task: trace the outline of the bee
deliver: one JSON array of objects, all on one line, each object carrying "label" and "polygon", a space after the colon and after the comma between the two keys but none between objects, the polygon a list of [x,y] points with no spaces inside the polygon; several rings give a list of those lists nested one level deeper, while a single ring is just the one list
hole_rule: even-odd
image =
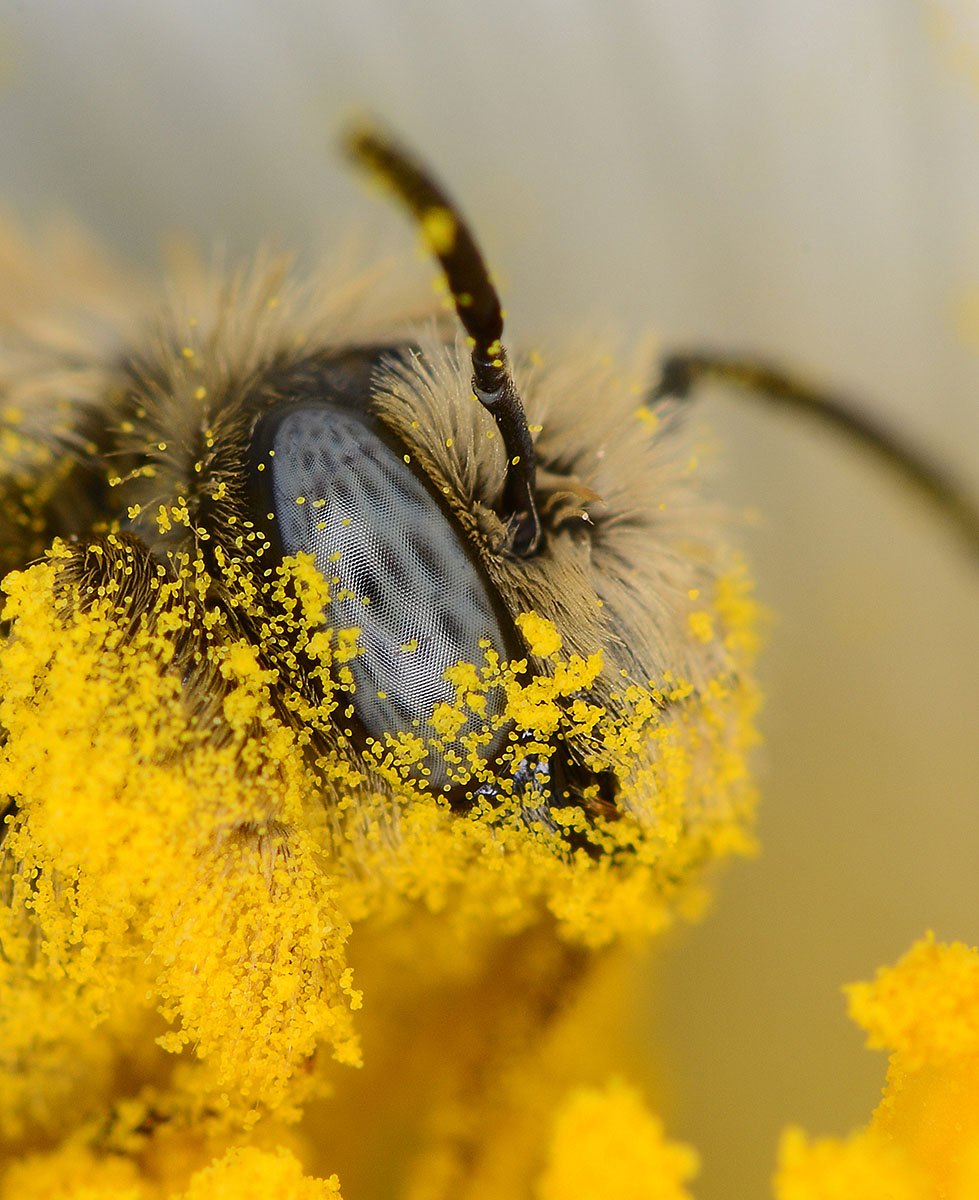
[{"label": "bee", "polygon": [[[541,975],[521,1000],[539,1025],[590,948],[657,927],[709,862],[750,844],[758,613],[745,572],[701,483],[687,427],[688,396],[702,377],[719,377],[831,422],[888,460],[978,545],[979,521],[954,484],[898,439],[774,366],[703,352],[644,361],[626,378],[599,357],[518,355],[506,344],[503,307],[475,239],[453,198],[389,134],[360,126],[346,140],[347,153],[407,207],[445,276],[448,309],[381,312],[375,276],[305,285],[272,260],[235,275],[190,280],[187,295],[152,318],[137,318],[145,299],[116,286],[85,317],[14,312],[0,342],[0,574],[6,575],[3,831],[0,897],[15,917],[57,945],[59,904],[83,927],[105,878],[146,926],[127,931],[143,959],[163,964],[142,991],[168,996],[161,1010],[219,1066],[213,1092],[236,1091],[271,1110],[310,1095],[306,1067],[326,1026],[338,1057],[350,1057],[352,988],[341,956],[350,921],[422,900],[438,911],[449,884],[431,881],[432,861],[447,863],[456,920],[481,930],[489,882],[504,894],[496,919],[505,935],[530,930],[543,909],[569,944],[551,960],[532,939],[518,949]],[[199,995],[232,951],[248,959],[243,1004],[226,1050],[209,1025],[220,1005]],[[64,815],[58,749],[76,738],[98,793]],[[158,876],[118,863],[165,823],[178,831]],[[236,871],[291,908],[286,953]],[[297,978],[337,1003],[312,1031],[298,1021]],[[107,850],[84,836],[104,803],[116,815]],[[184,940],[212,920],[217,950],[187,952]],[[184,789],[157,799],[152,789],[173,775]],[[164,1116],[193,1107],[186,1098],[156,1103]],[[233,896],[216,915],[207,902],[224,888]],[[24,951],[24,978],[36,979],[35,961]],[[288,959],[287,987],[273,971]]]},{"label": "bee", "polygon": [[[650,785],[634,786],[640,767],[597,749],[595,713],[610,727],[654,710],[661,714],[744,670],[711,629],[717,616],[703,606],[731,561],[716,549],[721,535],[681,464],[684,400],[702,378],[717,378],[824,420],[873,451],[939,507],[975,550],[979,527],[974,508],[938,469],[853,408],[764,363],[702,352],[670,355],[640,396],[578,368],[545,369],[507,357],[502,306],[475,240],[456,203],[389,134],[367,126],[347,137],[347,153],[405,203],[440,265],[460,330],[439,319],[357,324],[336,297],[311,319],[279,270],[266,268],[211,287],[209,318],[170,311],[144,345],[119,343],[91,357],[17,330],[9,337],[0,500],[0,573],[22,568],[60,538],[58,588],[64,612],[111,594],[115,622],[132,629],[164,601],[184,611],[171,665],[197,727],[223,738],[221,646],[243,637],[273,675],[272,706],[278,718],[301,729],[313,765],[332,753],[355,762],[370,791],[420,787],[439,794],[457,814],[506,802],[574,847],[598,851],[587,830],[599,819],[648,815]],[[528,616],[545,620],[575,663],[599,654],[602,668],[558,693],[559,709],[584,708],[587,718],[555,737],[513,719],[512,693],[558,673],[528,633]],[[298,630],[278,573],[297,557],[310,559],[329,592],[330,666],[302,659],[316,629]]]},{"label": "bee", "polygon": [[[357,1061],[356,994],[346,956],[347,938],[397,911],[409,926],[445,909],[452,937],[510,945],[529,1030],[559,1008],[593,947],[658,926],[710,860],[748,845],[753,798],[755,608],[746,575],[700,488],[679,400],[647,394],[648,360],[627,379],[605,360],[509,355],[498,293],[458,205],[390,136],[369,127],[350,134],[347,151],[406,203],[444,271],[449,304],[385,313],[376,275],[304,284],[271,259],[233,275],[189,273],[181,298],[160,309],[122,281],[79,310],[68,279],[52,301],[35,270],[36,302],[12,312],[0,340],[0,572],[4,573],[6,642],[0,655],[3,839],[0,849],[1,987],[11,998],[0,1034],[0,1141],[27,1126],[63,1132],[84,1111],[105,1130],[100,1145],[198,1115],[296,1112],[332,1084],[319,1046],[342,1062]],[[90,1031],[129,996],[120,1043],[138,1054],[146,996],[171,1026],[166,1049],[196,1045],[199,1068],[152,1095],[140,1120],[115,1115],[117,1096],[86,1084],[86,1055],[118,1053],[111,1029],[93,1041]],[[74,962],[70,986],[54,985],[60,962]],[[488,1060],[501,1053],[486,1022]],[[79,935],[100,949],[78,955]]]},{"label": "bee", "polygon": [[[338,303],[312,320],[279,273],[259,270],[212,293],[210,313],[169,314],[144,345],[118,345],[89,363],[49,346],[48,371],[65,373],[40,402],[21,407],[16,376],[9,380],[0,536],[4,572],[21,568],[59,538],[58,589],[65,612],[111,594],[114,620],[125,629],[146,620],[163,595],[185,613],[171,663],[196,726],[222,739],[220,646],[242,637],[273,675],[272,706],[278,718],[301,729],[312,765],[334,754],[356,763],[370,793],[402,785],[439,794],[456,813],[514,803],[521,817],[597,854],[590,826],[648,806],[650,787],[634,782],[640,766],[602,750],[595,722],[610,727],[688,705],[713,679],[734,679],[738,669],[705,608],[726,565],[708,512],[683,461],[676,399],[617,386],[602,367],[577,373],[509,360],[501,304],[474,238],[453,200],[386,134],[366,128],[347,139],[349,154],[394,190],[410,209],[443,270],[460,330],[441,318],[356,327]],[[297,557],[311,560],[329,592],[330,667],[302,658],[317,629],[297,630],[280,571]],[[527,694],[547,678],[565,727],[557,737],[514,717],[513,693]],[[527,620],[544,620],[568,659],[558,668]]]}]

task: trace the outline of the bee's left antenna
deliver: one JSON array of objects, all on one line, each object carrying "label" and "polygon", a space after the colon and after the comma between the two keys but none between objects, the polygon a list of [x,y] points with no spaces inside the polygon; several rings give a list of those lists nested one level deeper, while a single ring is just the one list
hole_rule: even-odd
[{"label": "bee's left antenna", "polygon": [[861,407],[846,397],[827,392],[764,361],[715,352],[677,353],[662,360],[660,380],[649,396],[652,401],[668,398],[685,399],[700,382],[714,380],[731,384],[752,393],[771,404],[809,417],[838,433],[873,456],[933,507],[960,536],[975,562],[979,564],[979,507],[970,494],[940,465],[930,460],[916,445],[861,411]]},{"label": "bee's left antenna", "polygon": [[475,398],[491,413],[501,433],[507,460],[507,472],[502,501],[505,518],[511,525],[510,551],[520,557],[530,557],[539,550],[543,534],[535,496],[535,453],[523,406],[511,374],[502,344],[503,316],[499,298],[476,242],[457,206],[425,169],[415,162],[388,134],[370,125],[359,125],[345,135],[344,144],[353,161],[390,186],[413,214],[444,272],[459,318],[470,340],[473,369],[472,384]]}]

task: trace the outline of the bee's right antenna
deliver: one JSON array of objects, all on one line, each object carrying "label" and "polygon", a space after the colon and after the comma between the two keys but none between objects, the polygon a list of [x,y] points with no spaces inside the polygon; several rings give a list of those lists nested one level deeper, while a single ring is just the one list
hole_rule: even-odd
[{"label": "bee's right antenna", "polygon": [[653,401],[667,397],[685,398],[694,386],[706,379],[732,384],[748,390],[769,402],[811,416],[870,452],[931,503],[958,532],[975,558],[979,561],[979,510],[957,483],[913,446],[894,433],[861,413],[859,407],[845,398],[825,393],[767,363],[716,353],[672,354],[663,360],[660,380],[649,396]]},{"label": "bee's right antenna", "polygon": [[360,126],[349,132],[343,142],[352,159],[390,186],[409,208],[442,267],[460,319],[470,340],[473,366],[472,384],[475,397],[492,415],[502,435],[508,463],[503,496],[504,515],[511,527],[509,551],[520,557],[531,557],[540,548],[542,529],[535,496],[535,453],[524,411],[502,348],[503,316],[500,302],[478,247],[456,204],[421,166],[412,160],[388,134],[370,126]]}]

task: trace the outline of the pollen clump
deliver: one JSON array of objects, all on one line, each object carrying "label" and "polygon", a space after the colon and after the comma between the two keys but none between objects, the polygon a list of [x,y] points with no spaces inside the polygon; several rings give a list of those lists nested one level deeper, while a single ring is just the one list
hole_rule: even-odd
[{"label": "pollen clump", "polygon": [[962,943],[938,944],[931,935],[916,944],[895,966],[880,970],[874,982],[851,984],[846,989],[850,1016],[868,1032],[868,1048],[886,1049],[899,1058],[904,1071],[915,1071],[927,1066],[939,1067],[979,1055],[979,953]]},{"label": "pollen clump", "polygon": [[10,1167],[0,1178],[0,1200],[18,1200],[29,1195],[33,1200],[154,1200],[165,1193],[172,1200],[290,1200],[340,1200],[339,1180],[334,1176],[324,1179],[307,1176],[298,1158],[287,1148],[272,1150],[251,1146],[234,1147],[191,1173],[187,1187],[175,1192],[161,1191],[159,1181],[145,1179],[131,1159],[118,1155],[96,1156],[76,1145],[54,1154],[35,1154]]},{"label": "pollen clump", "polygon": [[527,641],[530,652],[539,657],[549,657],[561,650],[562,640],[553,623],[531,612],[518,615],[515,622]]},{"label": "pollen clump", "polygon": [[710,612],[703,610],[698,610],[688,615],[688,627],[692,636],[701,643],[706,644],[713,640],[714,634],[713,622]]},{"label": "pollen clump", "polygon": [[[53,1131],[106,1103],[118,1063],[137,1055],[160,1094],[155,1103],[170,1112],[207,1112],[246,1126],[267,1108],[285,1111],[323,1087],[316,1074],[302,1069],[324,1041],[342,1061],[358,1061],[351,1012],[359,1003],[344,956],[349,924],[337,905],[337,884],[322,868],[316,840],[296,823],[304,777],[296,741],[272,727],[266,753],[255,750],[253,721],[267,717],[267,681],[247,649],[232,644],[222,661],[229,732],[221,745],[202,736],[182,702],[179,678],[167,670],[176,646],[147,615],[122,638],[110,597],[59,620],[58,550],[51,562],[8,577],[5,616],[18,632],[0,659],[0,720],[8,736],[0,768],[0,793],[18,797],[0,852],[0,1138],[21,1137],[33,1126]],[[172,1055],[188,1047],[198,1068],[175,1071],[153,1042]]]},{"label": "pollen clump", "polygon": [[901,1152],[885,1143],[871,1131],[862,1131],[846,1139],[807,1139],[803,1131],[793,1128],[784,1133],[779,1147],[778,1166],[774,1181],[776,1200],[921,1200],[932,1195],[923,1177],[912,1169]]},{"label": "pollen clump", "polygon": [[340,1182],[335,1175],[323,1180],[306,1177],[299,1161],[287,1151],[270,1152],[251,1147],[231,1150],[222,1158],[192,1176],[189,1187],[179,1200],[268,1200],[271,1196],[279,1200],[340,1200]]},{"label": "pollen clump", "polygon": [[618,1082],[603,1089],[583,1088],[570,1093],[558,1111],[551,1136],[547,1163],[537,1183],[536,1200],[651,1200],[690,1200],[690,1191],[683,1185],[697,1173],[699,1159],[690,1147],[666,1140],[660,1121],[647,1110],[636,1090]]},{"label": "pollen clump", "polygon": [[880,970],[875,980],[846,987],[851,1016],[868,1032],[868,1046],[890,1051],[884,1095],[868,1127],[847,1139],[807,1140],[799,1130],[787,1130],[781,1143],[775,1192],[777,1200],[834,1200],[854,1196],[899,1200],[970,1200],[979,1194],[979,952],[960,943],[939,944],[931,935],[914,945],[896,965]]}]

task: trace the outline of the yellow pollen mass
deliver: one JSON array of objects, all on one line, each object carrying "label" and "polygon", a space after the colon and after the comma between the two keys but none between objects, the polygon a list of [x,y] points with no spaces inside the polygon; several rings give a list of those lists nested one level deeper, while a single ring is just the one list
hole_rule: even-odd
[{"label": "yellow pollen mass", "polygon": [[698,1172],[698,1157],[691,1147],[667,1140],[661,1122],[648,1111],[637,1091],[619,1082],[604,1088],[582,1088],[569,1094],[556,1113],[546,1165],[537,1184],[537,1200],[643,1200],[692,1200],[685,1183]]},{"label": "yellow pollen mass", "polygon": [[[703,864],[749,849],[754,792],[747,769],[757,698],[749,681],[757,618],[744,577],[716,587],[713,602],[701,601],[724,641],[696,681],[683,670],[636,682],[609,647],[573,650],[559,623],[529,611],[516,618],[528,655],[507,662],[484,636],[473,659],[446,670],[439,704],[398,733],[373,730],[365,747],[361,701],[375,698],[358,670],[360,629],[334,627],[332,587],[309,554],[257,566],[242,559],[264,536],[243,533],[238,547],[213,539],[206,558],[193,549],[176,551],[122,637],[117,621],[138,562],[126,537],[109,535],[91,547],[59,546],[47,561],[3,581],[12,636],[0,649],[0,794],[18,796],[0,861],[0,1139],[36,1129],[44,1169],[95,1187],[126,1186],[138,1200],[180,1200],[224,1185],[247,1197],[248,1179],[271,1195],[328,1196],[296,1121],[322,1110],[336,1135],[356,1139],[366,1131],[347,1098],[346,1070],[360,1062],[360,1047],[382,1047],[409,1024],[417,1053],[412,1081],[435,1125],[421,1140],[463,1125],[507,1175],[484,1194],[555,1196],[604,1175],[607,1197],[639,1180],[653,1198],[681,1196],[693,1164],[628,1088],[601,1086],[584,1095],[574,1087],[574,1064],[607,1022],[586,1005],[562,1052],[536,1026],[562,980],[612,962],[618,943],[648,936],[697,906]],[[554,756],[567,745],[585,777],[580,793],[549,809]],[[419,1189],[449,1177],[438,1199],[459,1196],[452,1147],[417,1161]],[[106,563],[94,607],[65,606],[73,565]],[[515,1123],[467,1092],[466,1073],[482,1056],[497,1102],[522,1115]],[[529,1039],[517,1060],[495,1060],[495,1022],[503,1012]],[[159,506],[162,533],[198,522],[186,497]],[[383,1051],[364,1060],[379,1097],[397,1093],[399,1068],[387,1079]],[[43,1166],[34,1161],[31,1175],[0,1175],[0,1199],[29,1193]],[[294,1165],[282,1168],[273,1146],[297,1147]],[[415,638],[401,650],[417,663]]]},{"label": "yellow pollen mass", "polygon": [[515,621],[527,642],[530,652],[539,657],[549,657],[561,650],[562,640],[553,623],[531,612],[518,615]]}]

